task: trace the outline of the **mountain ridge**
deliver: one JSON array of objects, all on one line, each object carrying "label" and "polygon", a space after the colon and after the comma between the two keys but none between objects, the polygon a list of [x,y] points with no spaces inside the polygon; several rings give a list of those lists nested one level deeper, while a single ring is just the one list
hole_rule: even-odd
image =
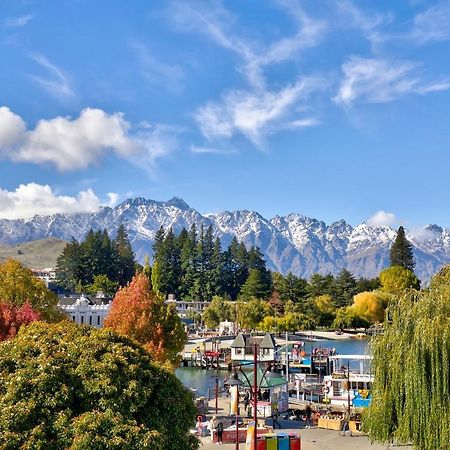
[{"label": "mountain ridge", "polygon": [[[182,198],[174,197],[166,202],[138,197],[128,199],[113,207],[105,206],[98,211],[89,213],[37,215],[29,219],[0,219],[0,243],[10,245],[51,237],[68,241],[74,238],[81,241],[90,228],[105,229],[113,235],[122,222],[127,228],[133,248],[139,261],[143,261],[145,255],[152,255],[152,244],[156,232],[162,225],[165,229],[172,227],[176,234],[195,223],[199,227],[212,225],[215,235],[220,238],[225,248],[235,236],[247,246],[258,245],[265,256],[268,268],[285,274],[289,272],[308,278],[315,272],[336,274],[345,267],[356,276],[375,277],[389,262],[389,250],[397,231],[390,226],[372,226],[366,221],[354,227],[343,219],[327,224],[323,221],[292,212],[284,216],[277,215],[268,219],[257,212],[248,210],[228,211],[204,215],[188,205]],[[435,224],[430,224],[419,230],[407,231],[407,236],[413,245],[416,259],[416,274],[425,282],[445,264],[450,263],[450,231]]]}]

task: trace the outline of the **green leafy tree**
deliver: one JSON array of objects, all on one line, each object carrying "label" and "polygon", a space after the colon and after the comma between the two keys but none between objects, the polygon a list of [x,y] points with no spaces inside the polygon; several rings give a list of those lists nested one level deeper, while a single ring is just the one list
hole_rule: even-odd
[{"label": "green leafy tree", "polygon": [[259,325],[264,319],[266,316],[273,315],[273,312],[267,303],[257,298],[251,298],[250,300],[243,302],[238,302],[238,322],[241,328],[250,329],[257,329]]},{"label": "green leafy tree", "polygon": [[360,316],[351,306],[347,307],[339,308],[336,312],[336,314],[332,324],[332,327],[339,329],[350,328],[367,328],[370,324],[365,318]]},{"label": "green leafy tree", "polygon": [[105,275],[95,275],[94,278],[93,283],[87,287],[87,291],[91,294],[95,294],[100,291],[107,297],[113,297],[117,291],[119,287],[119,283],[112,281]]},{"label": "green leafy tree", "polygon": [[407,240],[403,226],[400,226],[397,232],[396,238],[390,249],[390,266],[400,266],[413,272],[415,264],[413,252],[413,247],[411,243]]},{"label": "green leafy tree", "polygon": [[373,340],[372,345],[374,382],[372,403],[364,419],[364,425],[371,439],[386,443],[394,441],[399,445],[412,443],[416,450],[448,450],[450,441],[450,385],[449,381],[450,365],[450,287],[448,283],[450,270],[447,266],[446,270],[433,279],[429,289],[422,291],[406,290],[398,301],[390,304],[390,322],[385,324],[384,333]]},{"label": "green leafy tree", "polygon": [[129,450],[141,449],[162,450],[170,449],[181,450],[198,449],[198,440],[189,433],[195,419],[195,410],[191,395],[174,375],[153,363],[148,353],[133,341],[105,329],[96,329],[67,322],[52,325],[36,322],[21,328],[16,338],[3,342],[0,349],[0,448],[7,450],[23,449],[74,450],[98,449]]},{"label": "green leafy tree", "polygon": [[214,296],[212,299],[211,304],[207,307],[203,313],[203,319],[205,323],[208,328],[217,328],[220,322],[225,321],[235,321],[235,308],[233,304],[222,297],[218,296]]},{"label": "green leafy tree", "polygon": [[379,276],[382,291],[396,295],[401,295],[407,289],[411,288],[416,290],[420,289],[420,282],[411,270],[405,268],[401,266],[392,266],[382,271]]},{"label": "green leafy tree", "polygon": [[334,304],[333,298],[330,295],[326,294],[315,298],[314,301],[314,305],[317,310],[318,314],[318,319],[320,324],[325,326],[329,326],[333,322],[335,315],[336,308]]}]

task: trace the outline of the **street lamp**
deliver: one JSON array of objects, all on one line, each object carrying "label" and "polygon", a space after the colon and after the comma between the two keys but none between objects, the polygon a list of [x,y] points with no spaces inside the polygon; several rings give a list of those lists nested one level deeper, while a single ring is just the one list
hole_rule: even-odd
[{"label": "street lamp", "polygon": [[235,450],[239,450],[239,425],[238,421],[239,405],[239,386],[242,386],[244,383],[240,380],[237,378],[237,374],[235,371],[234,376],[234,378],[232,378],[223,383],[231,387],[236,385],[237,391],[237,396],[236,417],[236,429],[235,446]]}]

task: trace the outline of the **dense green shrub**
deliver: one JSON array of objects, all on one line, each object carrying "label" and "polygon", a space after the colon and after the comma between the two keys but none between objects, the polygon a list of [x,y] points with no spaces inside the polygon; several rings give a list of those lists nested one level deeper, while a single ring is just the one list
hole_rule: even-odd
[{"label": "dense green shrub", "polygon": [[189,428],[193,425],[195,411],[191,396],[173,374],[154,364],[146,351],[136,343],[107,330],[98,330],[68,322],[50,325],[39,321],[22,328],[16,338],[0,343],[0,449],[43,449],[47,450],[66,449],[194,449],[198,447],[197,439],[189,434]]}]

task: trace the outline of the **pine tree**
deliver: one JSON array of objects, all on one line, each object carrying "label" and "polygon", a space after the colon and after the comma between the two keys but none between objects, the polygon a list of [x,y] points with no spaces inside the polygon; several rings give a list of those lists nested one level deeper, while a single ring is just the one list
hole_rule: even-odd
[{"label": "pine tree", "polygon": [[351,273],[347,269],[342,269],[339,274],[336,278],[334,282],[334,293],[333,298],[335,307],[339,307],[348,306],[352,304],[354,295],[356,295],[358,291],[357,287],[357,283],[355,279]]},{"label": "pine tree", "polygon": [[213,250],[212,259],[211,277],[210,281],[212,294],[215,296],[219,296],[223,294],[222,283],[223,268],[224,266],[223,258],[223,254],[221,250],[221,245],[220,238],[216,237]]},{"label": "pine tree", "polygon": [[158,264],[159,278],[159,291],[165,295],[169,294],[173,294],[178,297],[179,295],[180,282],[181,278],[181,267],[180,250],[178,246],[176,237],[171,227],[167,232],[162,246],[158,251],[158,256],[154,262]]},{"label": "pine tree", "polygon": [[412,271],[414,270],[415,263],[413,253],[413,247],[411,243],[407,240],[403,226],[400,226],[397,232],[397,235],[395,240],[391,247],[390,254],[390,266],[400,266]]},{"label": "pine tree", "polygon": [[195,224],[193,224],[190,229],[187,239],[184,240],[181,250],[180,260],[181,268],[180,295],[183,300],[193,299],[192,295],[194,294],[193,289],[194,284],[197,277],[196,258],[197,236]]},{"label": "pine tree", "polygon": [[260,299],[265,299],[269,297],[270,293],[270,289],[268,289],[265,281],[263,275],[260,270],[256,269],[250,269],[249,275],[246,281],[243,285],[241,289],[240,294],[243,299],[248,300],[253,297]]},{"label": "pine tree", "polygon": [[125,286],[133,277],[135,270],[135,260],[133,251],[129,240],[128,235],[123,224],[118,228],[118,229],[116,238],[114,242],[115,250],[116,248],[117,258],[116,266],[117,268],[117,280],[113,280],[119,282],[120,286]]},{"label": "pine tree", "polygon": [[162,250],[164,242],[165,236],[165,231],[162,225],[157,232],[156,231],[154,242],[152,247],[153,249],[153,260],[156,261],[160,255],[160,253]]}]

